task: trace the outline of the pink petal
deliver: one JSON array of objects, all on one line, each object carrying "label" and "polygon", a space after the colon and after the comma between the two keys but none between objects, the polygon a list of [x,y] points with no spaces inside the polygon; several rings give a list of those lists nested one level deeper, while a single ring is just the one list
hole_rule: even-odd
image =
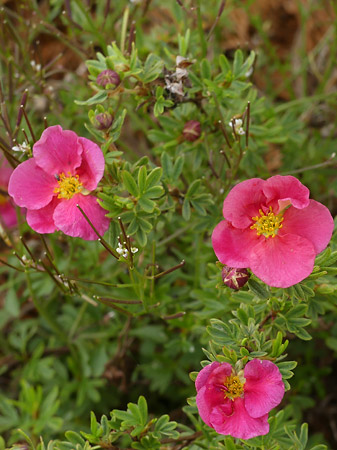
[{"label": "pink petal", "polygon": [[54,176],[48,174],[38,166],[37,166],[34,157],[17,166],[13,172],[9,181],[8,191],[18,206],[25,207],[29,209],[39,209],[49,204],[54,195],[53,189],[57,186],[57,181]]},{"label": "pink petal", "polygon": [[226,401],[229,401],[225,397],[223,392],[219,389],[215,389],[211,386],[204,385],[198,392],[196,398],[196,403],[200,417],[207,425],[212,426],[210,420],[210,415],[214,407],[222,404]]},{"label": "pink petal", "polygon": [[212,362],[212,363],[206,366],[199,372],[195,382],[196,390],[199,391],[206,383],[209,376],[213,370],[219,366],[220,366],[220,362]]},{"label": "pink petal", "polygon": [[9,179],[13,171],[13,169],[5,158],[4,156],[0,157],[0,187],[7,189]]},{"label": "pink petal", "polygon": [[76,168],[80,166],[81,162],[81,155],[83,150],[82,146],[78,141],[78,136],[72,131],[68,130],[64,130],[58,125],[52,126],[43,131],[40,140],[35,143],[33,147],[33,154],[37,165],[51,175],[58,175],[62,173],[66,174],[69,172],[73,175]]},{"label": "pink petal", "polygon": [[29,226],[34,230],[39,233],[43,234],[48,233],[52,233],[56,231],[56,227],[54,221],[53,216],[56,206],[61,202],[55,196],[50,203],[46,206],[38,210],[27,210],[26,219]]},{"label": "pink petal", "polygon": [[267,198],[268,204],[272,206],[275,213],[277,213],[287,206],[291,204],[295,207],[301,209],[307,207],[309,204],[309,189],[305,186],[296,178],[292,176],[286,176],[276,175],[266,180],[263,190],[264,193]]},{"label": "pink petal", "polygon": [[225,410],[222,406],[213,409],[210,415],[210,419],[211,425],[218,433],[242,439],[249,439],[257,436],[266,435],[269,431],[268,414],[258,418],[254,418],[249,415],[245,408],[244,401],[242,398],[237,398],[232,403],[232,407],[233,411],[231,415],[228,415],[228,406]]},{"label": "pink petal", "polygon": [[[7,228],[11,228],[16,226],[17,224],[17,218],[16,211],[14,207],[11,203],[9,198],[8,196],[8,200],[4,203],[0,203],[0,223],[3,223]],[[0,201],[1,202],[1,198]]]},{"label": "pink petal", "polygon": [[82,156],[82,162],[80,166],[76,171],[79,176],[81,182],[87,190],[91,191],[95,189],[98,183],[101,179],[104,172],[105,162],[104,158],[103,153],[99,146],[90,140],[81,137],[77,140],[81,145],[83,149]]},{"label": "pink petal", "polygon": [[261,239],[254,230],[246,229],[238,229],[233,227],[228,221],[224,220],[216,226],[212,234],[212,243],[214,251],[220,262],[231,267],[242,268],[249,267],[250,261],[250,254]]},{"label": "pink petal", "polygon": [[56,208],[54,214],[54,220],[56,227],[68,235],[74,237],[80,237],[86,240],[97,240],[98,237],[86,220],[76,205],[78,204],[83,210],[90,220],[98,232],[102,235],[106,232],[109,226],[110,220],[105,217],[106,212],[98,203],[96,197],[88,195],[88,197],[78,193],[68,200],[62,200]]},{"label": "pink petal", "polygon": [[214,407],[228,402],[224,394],[224,384],[227,377],[231,375],[232,371],[232,366],[227,363],[223,363],[213,362],[213,363],[203,368],[199,373],[196,382],[196,387],[198,392],[196,397],[196,401],[199,413],[203,421],[208,425],[210,425],[209,416],[213,408]]},{"label": "pink petal", "polygon": [[252,222],[252,217],[257,216],[261,205],[265,203],[266,199],[265,195],[263,193],[263,187],[266,182],[264,180],[257,178],[252,178],[238,184],[232,189],[224,200],[223,211],[224,218],[231,222],[234,227],[239,228],[247,228]]},{"label": "pink petal", "polygon": [[266,360],[253,359],[246,364],[244,371],[244,376],[246,380],[244,387],[244,396],[245,408],[250,416],[256,418],[260,417],[266,414],[280,403],[284,395],[284,386],[281,373],[276,365],[270,361]]},{"label": "pink petal", "polygon": [[331,238],[334,227],[333,219],[329,210],[322,204],[313,200],[310,200],[309,206],[302,209],[298,209],[291,207],[285,211],[284,216],[283,226],[279,233],[281,235],[288,234],[295,234],[303,237],[309,240],[314,246],[316,253],[319,253],[326,248]]},{"label": "pink petal", "polygon": [[259,242],[254,248],[250,256],[250,262],[249,267],[256,276],[270,286],[286,288],[299,282],[311,274],[314,265],[314,261],[316,254],[313,244],[308,240],[300,236],[290,234],[286,235],[266,238],[262,236]]}]

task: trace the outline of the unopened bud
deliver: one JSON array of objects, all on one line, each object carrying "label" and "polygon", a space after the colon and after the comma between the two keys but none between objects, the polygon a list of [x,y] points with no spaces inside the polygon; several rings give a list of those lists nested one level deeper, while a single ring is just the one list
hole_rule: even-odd
[{"label": "unopened bud", "polygon": [[200,122],[193,120],[191,120],[186,123],[183,129],[183,134],[184,138],[188,141],[193,142],[199,138],[201,134],[201,126]]},{"label": "unopened bud", "polygon": [[95,122],[96,128],[102,131],[105,130],[109,129],[113,122],[113,117],[110,113],[106,112],[104,112],[97,114],[95,117]]},{"label": "unopened bud", "polygon": [[225,285],[232,289],[237,290],[238,290],[246,284],[250,277],[250,275],[247,270],[246,268],[234,268],[226,266],[224,266],[222,270],[222,278]]},{"label": "unopened bud", "polygon": [[118,73],[113,70],[109,69],[107,69],[103,71],[98,75],[96,80],[97,84],[105,88],[107,85],[111,85],[115,87],[117,87],[120,83],[120,78],[118,74]]}]

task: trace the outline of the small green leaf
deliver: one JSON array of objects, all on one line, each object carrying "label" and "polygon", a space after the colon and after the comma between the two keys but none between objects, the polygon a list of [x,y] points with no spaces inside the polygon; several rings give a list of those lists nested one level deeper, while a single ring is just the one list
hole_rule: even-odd
[{"label": "small green leaf", "polygon": [[78,105],[85,105],[87,106],[97,104],[104,102],[107,98],[108,95],[106,91],[100,91],[97,93],[92,97],[85,101],[81,101],[75,100],[75,103]]},{"label": "small green leaf", "polygon": [[138,201],[139,206],[145,211],[148,213],[154,212],[153,211],[156,205],[154,201],[149,199],[145,197],[141,197]]},{"label": "small green leaf", "polygon": [[189,200],[186,198],[185,197],[183,204],[182,210],[182,214],[183,218],[187,221],[190,219],[191,211]]},{"label": "small green leaf", "polygon": [[147,171],[145,166],[143,166],[139,169],[138,176],[138,185],[140,194],[144,193],[146,186],[147,175]]},{"label": "small green leaf", "polygon": [[138,187],[133,177],[132,176],[128,171],[124,170],[122,175],[123,179],[123,183],[128,192],[135,197],[137,197],[139,194]]},{"label": "small green leaf", "polygon": [[151,171],[148,175],[146,181],[146,189],[148,189],[156,185],[160,181],[162,174],[163,170],[161,167],[157,167]]}]

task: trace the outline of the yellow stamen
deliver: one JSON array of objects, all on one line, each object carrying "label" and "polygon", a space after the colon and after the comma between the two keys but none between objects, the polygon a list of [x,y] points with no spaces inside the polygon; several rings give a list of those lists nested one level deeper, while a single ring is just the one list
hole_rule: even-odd
[{"label": "yellow stamen", "polygon": [[63,198],[64,199],[71,199],[73,196],[81,191],[83,187],[82,183],[79,180],[79,175],[73,176],[68,172],[66,176],[63,172],[57,176],[56,176],[59,186],[54,189],[54,193],[58,194],[59,199]]},{"label": "yellow stamen", "polygon": [[271,205],[269,208],[269,212],[265,215],[261,208],[259,211],[260,216],[252,217],[252,219],[255,223],[249,228],[256,230],[258,236],[263,235],[268,238],[273,236],[273,238],[277,235],[278,229],[282,228],[283,224],[282,223],[284,219],[282,213],[275,215],[272,210]]},{"label": "yellow stamen", "polygon": [[228,377],[227,377],[224,384],[224,390],[225,396],[231,399],[232,400],[239,397],[243,395],[244,389],[244,384],[245,380],[244,378],[237,375],[232,375]]},{"label": "yellow stamen", "polygon": [[5,198],[7,197],[1,194],[0,195],[0,206],[5,205],[8,201],[9,198]]}]

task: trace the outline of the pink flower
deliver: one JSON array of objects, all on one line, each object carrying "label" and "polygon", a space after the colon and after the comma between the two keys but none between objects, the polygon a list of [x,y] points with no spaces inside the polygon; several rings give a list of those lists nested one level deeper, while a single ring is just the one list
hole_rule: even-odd
[{"label": "pink flower", "polygon": [[35,143],[33,149],[33,158],[23,162],[15,169],[10,179],[8,191],[17,205],[27,208],[27,222],[37,233],[50,233],[59,230],[70,236],[82,238],[86,240],[96,240],[97,236],[76,206],[79,205],[91,221],[94,226],[101,235],[108,229],[109,219],[105,217],[105,210],[97,203],[97,198],[88,194],[96,188],[104,173],[104,158],[101,149],[93,142],[83,137],[79,137],[72,131],[63,129],[58,125],[47,128],[42,134],[40,140]]},{"label": "pink flower", "polygon": [[284,387],[281,374],[277,366],[268,360],[253,359],[246,364],[244,370],[236,374],[230,364],[226,363],[213,362],[202,369],[199,373],[195,383],[197,392],[196,401],[199,413],[203,421],[219,433],[242,439],[248,439],[269,433],[268,413],[281,402],[284,394]]},{"label": "pink flower", "polygon": [[232,267],[239,268],[245,267],[250,268],[255,275],[270,286],[286,288],[299,282],[311,274],[313,269],[315,256],[325,249],[330,240],[334,226],[332,217],[328,209],[320,203],[309,199],[309,190],[294,177],[277,175],[265,180],[254,178],[240,183],[231,190],[223,204],[223,214],[226,220],[219,223],[214,230],[212,236],[213,247],[217,257],[222,263]]},{"label": "pink flower", "polygon": [[10,197],[6,194],[7,192],[8,182],[13,170],[7,161],[4,157],[0,157],[0,223],[2,222],[7,228],[11,228],[17,226],[17,217],[15,209],[11,201]]}]

